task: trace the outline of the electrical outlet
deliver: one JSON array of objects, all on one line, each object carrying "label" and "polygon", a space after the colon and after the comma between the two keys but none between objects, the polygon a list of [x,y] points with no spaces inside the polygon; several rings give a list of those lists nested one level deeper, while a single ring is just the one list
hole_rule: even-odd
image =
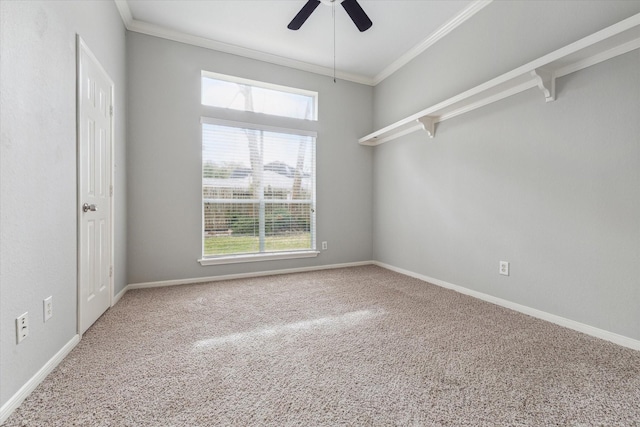
[{"label": "electrical outlet", "polygon": [[49,297],[43,300],[43,316],[44,322],[45,322],[51,318],[53,314],[52,309],[53,311],[52,300],[52,296],[49,296]]},{"label": "electrical outlet", "polygon": [[322,244],[322,250],[326,250],[328,249],[328,245],[326,241],[323,241]]},{"label": "electrical outlet", "polygon": [[509,276],[509,262],[505,261],[500,261],[499,266],[499,274],[507,276]]},{"label": "electrical outlet", "polygon": [[16,338],[18,344],[27,337],[29,333],[29,329],[28,312],[26,312],[20,316],[16,318]]}]

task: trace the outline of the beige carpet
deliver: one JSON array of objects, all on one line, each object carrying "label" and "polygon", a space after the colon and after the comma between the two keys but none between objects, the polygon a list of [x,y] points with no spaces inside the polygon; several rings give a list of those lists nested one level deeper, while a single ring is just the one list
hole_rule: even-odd
[{"label": "beige carpet", "polygon": [[373,266],[362,267],[194,285],[130,291],[87,332],[78,346],[6,422],[6,426],[331,426],[341,425],[458,426],[596,426],[640,426],[640,353],[444,289]]}]

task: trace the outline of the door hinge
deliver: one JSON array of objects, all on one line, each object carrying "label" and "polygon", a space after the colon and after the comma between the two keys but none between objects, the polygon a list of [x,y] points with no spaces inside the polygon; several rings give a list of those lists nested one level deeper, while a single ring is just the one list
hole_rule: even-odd
[{"label": "door hinge", "polygon": [[110,185],[109,190],[109,196],[113,196],[113,185]]},{"label": "door hinge", "polygon": [[108,107],[110,108],[110,116],[113,117],[114,113],[114,111],[113,106]]},{"label": "door hinge", "polygon": [[113,277],[113,266],[110,266],[109,271],[109,277]]}]

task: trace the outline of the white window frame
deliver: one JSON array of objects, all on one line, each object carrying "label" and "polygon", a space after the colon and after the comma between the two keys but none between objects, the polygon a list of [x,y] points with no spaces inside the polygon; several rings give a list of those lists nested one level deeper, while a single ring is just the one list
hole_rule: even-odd
[{"label": "white window frame", "polygon": [[[317,145],[317,133],[315,129],[317,125],[318,105],[318,94],[315,92],[219,74],[202,70],[201,75],[201,83],[204,76],[222,80],[292,93],[302,94],[315,97],[314,120],[301,119],[237,110],[227,109],[201,104],[202,114],[200,122],[200,134],[202,139],[202,125],[207,124],[237,127],[266,131],[314,137]],[[201,258],[197,260],[202,266],[206,266],[265,261],[317,257],[321,252],[317,250],[316,209],[316,174],[315,153],[314,149],[313,176],[313,196],[310,202],[312,207],[311,222],[311,250],[286,251],[266,253],[208,256],[204,256],[204,237],[201,233]],[[202,221],[200,231],[204,230],[204,209],[201,209]],[[206,203],[201,194],[201,203]]]}]

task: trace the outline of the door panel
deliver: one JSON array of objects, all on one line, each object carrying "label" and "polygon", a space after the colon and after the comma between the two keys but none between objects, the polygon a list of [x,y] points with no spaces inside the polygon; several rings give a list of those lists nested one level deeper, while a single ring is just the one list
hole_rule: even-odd
[{"label": "door panel", "polygon": [[112,104],[113,83],[83,42],[79,38],[78,43],[79,60],[78,71],[79,75],[78,96],[78,171],[79,235],[79,334],[84,333],[111,305],[111,280],[112,250],[111,233],[112,213],[111,204],[112,134]]}]

